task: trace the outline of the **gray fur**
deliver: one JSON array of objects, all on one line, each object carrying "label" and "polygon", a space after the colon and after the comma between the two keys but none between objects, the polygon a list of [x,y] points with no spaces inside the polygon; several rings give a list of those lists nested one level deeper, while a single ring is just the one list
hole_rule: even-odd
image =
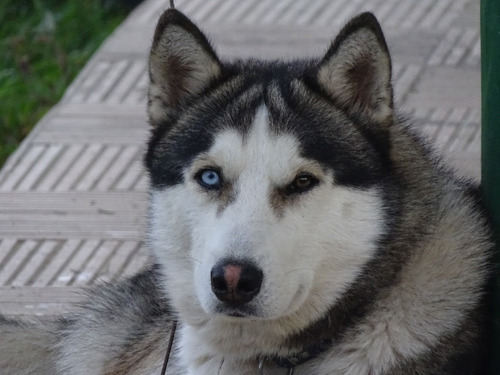
[{"label": "gray fur", "polygon": [[[491,275],[491,234],[488,222],[475,185],[458,178],[442,164],[423,139],[393,111],[390,55],[376,19],[369,13],[356,17],[341,32],[321,61],[280,62],[240,61],[229,63],[221,62],[202,33],[181,13],[168,9],[159,21],[150,57],[149,117],[153,129],[146,160],[152,183],[150,243],[157,263],[130,279],[93,288],[72,316],[54,323],[42,324],[0,320],[0,370],[1,374],[140,375],[160,374],[172,319],[179,319],[180,328],[167,375],[236,374],[256,374],[259,357],[266,358],[266,374],[284,374],[286,370],[276,367],[277,359],[290,357],[320,342],[330,342],[328,347],[294,370],[297,375],[351,374],[410,375],[480,374],[486,318],[485,290]],[[190,184],[206,205],[215,205],[215,220],[223,219],[242,199],[238,178],[231,179],[219,190],[203,189],[187,179],[212,164],[208,156],[222,135],[240,137],[243,149],[254,138],[258,122],[268,124],[270,145],[295,141],[301,157],[311,162],[306,165],[307,177],[314,176],[311,192],[334,190],[340,194],[355,194],[375,203],[366,209],[367,218],[376,209],[381,221],[371,242],[373,253],[338,292],[338,298],[314,320],[306,321],[299,313],[267,319],[265,306],[251,305],[252,319],[212,316],[198,308],[198,294],[184,298],[190,287],[176,277],[199,260],[183,256],[193,240],[186,218],[166,215],[163,199]],[[309,204],[317,195],[293,192],[299,175],[271,184],[269,218],[278,224],[286,221],[289,214]],[[250,253],[253,245],[235,235],[229,246]],[[355,201],[344,204],[346,220],[352,220]],[[371,224],[360,220],[358,236],[363,238]],[[163,258],[164,246],[177,250],[172,258]],[[172,232],[161,232],[167,226]]]}]

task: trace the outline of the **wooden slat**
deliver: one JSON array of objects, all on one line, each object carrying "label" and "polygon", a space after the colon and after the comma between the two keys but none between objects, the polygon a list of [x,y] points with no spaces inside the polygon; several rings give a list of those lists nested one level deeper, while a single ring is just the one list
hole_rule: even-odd
[{"label": "wooden slat", "polygon": [[75,118],[63,117],[55,119],[45,126],[44,130],[37,139],[37,143],[60,143],[65,144],[84,143],[96,145],[97,144],[126,144],[143,145],[146,139],[149,130],[144,119],[144,115],[142,111],[135,116],[119,121],[115,118],[105,118],[83,117]]},{"label": "wooden slat", "polygon": [[40,287],[50,286],[59,276],[61,272],[64,272],[64,267],[69,263],[71,259],[82,244],[82,240],[78,239],[70,239],[65,241],[63,245],[59,250],[57,254],[50,259],[48,261],[45,268],[43,269],[33,282],[33,286]]},{"label": "wooden slat", "polygon": [[106,171],[113,162],[117,156],[120,151],[120,146],[112,145],[107,147],[103,151],[94,161],[84,174],[80,177],[78,182],[75,186],[75,191],[89,191],[102,179]]},{"label": "wooden slat", "polygon": [[64,215],[66,211],[73,214],[104,215],[108,216],[114,214],[120,215],[135,212],[139,215],[145,213],[148,196],[146,192],[134,192],[130,191],[114,192],[54,192],[50,193],[40,192],[12,192],[4,192],[0,193],[0,213],[4,214],[9,213],[17,214],[25,212],[29,215],[36,213],[44,215],[54,214]]},{"label": "wooden slat", "polygon": [[57,159],[49,170],[45,171],[45,174],[41,178],[39,183],[36,187],[36,190],[46,192],[51,191],[58,184],[61,179],[74,164],[83,151],[85,146],[81,144],[66,146],[63,153]]},{"label": "wooden slat", "polygon": [[33,240],[26,240],[16,251],[6,264],[4,266],[0,275],[0,286],[10,285],[22,267],[24,267],[25,262],[28,261],[30,256],[34,251],[38,245],[38,242]]},{"label": "wooden slat", "polygon": [[118,80],[124,75],[130,62],[125,59],[116,62],[111,65],[108,72],[98,84],[92,88],[92,90],[89,96],[86,101],[89,103],[99,103],[104,102],[109,95],[112,88],[116,85]]},{"label": "wooden slat", "polygon": [[105,75],[110,68],[113,63],[108,60],[98,60],[92,68],[92,70],[86,70],[86,75],[79,77],[80,79],[78,82],[78,90],[75,90],[74,94],[67,100],[73,103],[77,103],[84,102],[93,90],[94,87],[98,85]]},{"label": "wooden slat", "polygon": [[0,313],[7,316],[28,315],[50,316],[51,315],[63,315],[69,313],[73,310],[73,304],[79,302],[85,298],[80,288],[58,288],[50,287],[46,288],[40,287],[18,287],[14,288],[11,287],[7,288],[0,288]]},{"label": "wooden slat", "polygon": [[117,81],[112,93],[103,101],[106,103],[115,104],[122,103],[124,99],[128,94],[134,90],[137,84],[142,77],[146,76],[146,66],[145,61],[141,60],[132,60],[130,65],[125,75],[121,76],[119,80]]},{"label": "wooden slat", "polygon": [[16,238],[11,238],[6,236],[0,239],[0,272],[2,272],[5,267],[6,264],[9,257],[14,250],[14,246],[18,243],[18,239]]},{"label": "wooden slat", "polygon": [[15,236],[23,238],[38,238],[42,236],[57,239],[74,237],[79,238],[85,237],[92,238],[131,239],[135,239],[139,240],[143,238],[145,229],[144,218],[139,216],[118,218],[114,216],[110,217],[102,216],[97,218],[92,216],[72,215],[35,215],[31,218],[24,216],[18,216],[12,215],[9,217],[0,214],[0,236]]},{"label": "wooden slat", "polygon": [[43,241],[27,260],[22,264],[22,268],[9,285],[18,286],[32,285],[35,281],[37,277],[37,273],[43,268],[44,264],[48,263],[57,250],[58,242],[53,240],[46,241]]},{"label": "wooden slat", "polygon": [[115,240],[107,240],[100,243],[99,247],[95,251],[92,256],[84,266],[82,269],[80,269],[74,281],[75,284],[87,284],[97,279],[99,276],[104,274],[104,270],[109,260],[113,255],[115,251],[119,244],[119,242]]},{"label": "wooden slat", "polygon": [[[119,247],[109,259],[105,267],[105,271],[99,278],[100,280],[105,281],[111,281],[115,280],[122,275],[126,267],[137,253],[141,244],[136,241],[123,241]],[[139,264],[133,264],[132,266],[139,270],[142,265]]]},{"label": "wooden slat", "polygon": [[95,187],[95,191],[106,191],[111,190],[117,181],[125,174],[127,170],[134,161],[139,161],[141,155],[137,148],[133,146],[127,146],[122,149],[120,153],[109,168],[108,173],[106,173],[105,177],[100,179],[97,183]]},{"label": "wooden slat", "polygon": [[122,176],[117,182],[113,189],[120,191],[128,191],[133,190],[139,181],[144,172],[142,166],[140,162],[137,161],[132,163]]},{"label": "wooden slat", "polygon": [[16,190],[23,191],[27,191],[31,190],[38,180],[40,180],[60,153],[63,147],[63,146],[59,144],[55,144],[47,147],[44,152],[37,160],[30,172],[25,178],[20,181]]},{"label": "wooden slat", "polygon": [[95,252],[100,243],[100,240],[87,240],[81,245],[68,264],[64,269],[58,276],[56,280],[52,284],[54,287],[61,286],[72,285],[75,280],[84,268],[86,263],[90,260],[92,256]]},{"label": "wooden slat", "polygon": [[33,165],[37,162],[38,158],[42,155],[46,148],[46,146],[40,145],[35,145],[37,146],[30,147],[28,151],[21,160],[19,164],[14,168],[4,182],[0,186],[0,191],[8,191],[14,189],[20,182],[25,175],[31,170]]}]

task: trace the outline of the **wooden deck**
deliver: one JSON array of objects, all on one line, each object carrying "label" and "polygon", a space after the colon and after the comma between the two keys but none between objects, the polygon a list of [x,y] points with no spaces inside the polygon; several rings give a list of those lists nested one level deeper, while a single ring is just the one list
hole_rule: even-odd
[{"label": "wooden deck", "polygon": [[[28,314],[49,315],[71,310],[71,302],[80,299],[79,288],[101,280],[111,280],[134,273],[148,262],[148,251],[144,245],[148,182],[141,161],[148,130],[145,112],[147,79],[146,58],[156,20],[169,2],[163,0],[146,0],[128,18],[91,59],[60,101],[40,122],[0,172],[0,312],[7,315]],[[317,55],[323,52],[340,27],[352,16],[363,10],[372,10],[380,19],[393,55],[396,93],[401,108],[412,115],[430,138],[434,139],[450,161],[463,173],[479,179],[480,129],[480,77],[479,6],[477,0],[343,0],[277,1],[259,0],[176,0],[177,7],[194,19],[210,34],[219,52],[227,58],[251,56],[270,58]]]}]

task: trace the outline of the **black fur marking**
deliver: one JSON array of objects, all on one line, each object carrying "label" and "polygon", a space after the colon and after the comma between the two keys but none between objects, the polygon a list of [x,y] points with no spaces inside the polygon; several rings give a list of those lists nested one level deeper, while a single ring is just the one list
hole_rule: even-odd
[{"label": "black fur marking", "polygon": [[174,119],[166,122],[154,128],[145,159],[145,163],[150,174],[152,186],[156,188],[162,188],[181,183],[183,179],[183,171],[192,161],[194,157],[208,150],[212,146],[215,134],[226,128],[234,128],[244,134],[248,131],[255,112],[260,102],[260,97],[248,96],[248,92],[255,82],[250,79],[242,83],[235,89],[231,83],[231,78],[226,81],[220,82],[212,88],[212,94],[201,96]]},{"label": "black fur marking", "polygon": [[[195,100],[176,118],[157,125],[153,132],[146,157],[146,163],[154,186],[159,188],[181,183],[183,169],[195,156],[209,149],[217,132],[228,127],[235,128],[246,134],[259,104],[263,101],[270,112],[271,127],[277,133],[290,133],[296,136],[301,144],[303,156],[316,160],[329,169],[333,169],[337,184],[362,188],[381,182],[391,169],[389,154],[390,144],[386,132],[378,126],[355,123],[356,119],[350,117],[327,98],[315,87],[307,84],[311,62],[301,62],[290,64],[279,62],[259,63],[251,61],[227,66],[231,73],[225,81],[215,83],[211,88],[212,95],[204,94]],[[239,71],[244,72],[245,80],[237,90],[225,92],[225,84],[232,79],[242,79],[243,75],[238,75]],[[263,87],[261,96],[253,97],[246,103],[239,103],[249,90],[257,85]],[[302,90],[291,86],[292,81],[301,82]],[[285,102],[286,111],[281,110],[276,100]],[[279,99],[276,93],[269,88],[279,86]]]},{"label": "black fur marking", "polygon": [[322,63],[327,61],[336,53],[340,46],[345,40],[348,36],[363,28],[368,29],[376,36],[377,40],[382,48],[388,53],[389,52],[382,29],[377,19],[371,12],[366,12],[359,15],[354,18],[346,25],[335,39],[324,58],[323,57]]},{"label": "black fur marking", "polygon": [[187,31],[195,38],[197,42],[215,61],[219,62],[219,59],[207,38],[199,29],[196,25],[195,25],[182,13],[175,9],[168,9],[163,13],[158,22],[154,36],[152,48],[154,49],[156,45],[160,42],[162,34],[166,27],[170,25],[175,25],[180,27]]},{"label": "black fur marking", "polygon": [[[388,152],[390,148],[388,139],[384,136],[372,136],[370,132],[363,130],[371,126],[360,126],[343,111],[310,87],[305,85],[301,88],[292,88],[288,77],[279,82],[281,98],[286,104],[286,114],[273,104],[272,96],[266,101],[268,105],[271,116],[272,125],[277,132],[289,132],[295,135],[300,142],[303,156],[320,162],[325,168],[333,170],[336,184],[361,188],[371,186],[381,182],[390,171],[391,165]],[[379,130],[377,126],[373,126],[373,133]]]}]

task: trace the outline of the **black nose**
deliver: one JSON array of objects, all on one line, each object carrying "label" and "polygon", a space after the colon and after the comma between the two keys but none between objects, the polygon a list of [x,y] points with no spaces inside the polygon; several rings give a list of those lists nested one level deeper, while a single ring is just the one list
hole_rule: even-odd
[{"label": "black nose", "polygon": [[263,279],[263,272],[251,262],[240,262],[232,260],[226,260],[219,263],[211,269],[211,287],[213,292],[219,300],[228,304],[235,306],[240,306],[251,301],[260,291]]}]

